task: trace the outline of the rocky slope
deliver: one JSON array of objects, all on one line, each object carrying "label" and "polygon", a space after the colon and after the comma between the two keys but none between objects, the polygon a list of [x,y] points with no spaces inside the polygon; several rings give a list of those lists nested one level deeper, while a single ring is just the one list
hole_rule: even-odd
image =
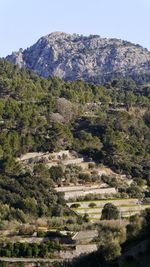
[{"label": "rocky slope", "polygon": [[146,75],[150,76],[150,52],[139,45],[135,45],[131,43],[117,39],[112,39],[102,38],[96,35],[91,35],[87,37],[75,34],[72,35],[60,32],[55,32],[41,38],[32,46],[23,51],[22,49],[9,55],[6,59],[13,63],[23,67],[31,69],[40,75],[45,77],[52,76],[58,76],[65,80],[69,80],[82,79],[89,82],[104,82],[116,77],[131,77],[136,79],[138,75]]}]

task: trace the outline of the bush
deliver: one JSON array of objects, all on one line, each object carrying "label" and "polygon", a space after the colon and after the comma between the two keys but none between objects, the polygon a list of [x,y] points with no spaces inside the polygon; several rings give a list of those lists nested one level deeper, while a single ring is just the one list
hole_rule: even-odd
[{"label": "bush", "polygon": [[91,208],[93,208],[97,206],[96,203],[92,202],[90,203],[89,203],[88,207]]},{"label": "bush", "polygon": [[114,204],[110,203],[106,203],[102,210],[101,220],[107,220],[118,219],[119,217],[119,211],[118,209]]},{"label": "bush", "polygon": [[80,207],[80,204],[79,203],[75,203],[71,205],[70,208],[76,208],[76,209]]},{"label": "bush", "polygon": [[90,218],[89,220],[89,216],[86,212],[83,217],[83,219],[85,222],[89,222]]},{"label": "bush", "polygon": [[114,260],[120,256],[121,254],[121,248],[120,244],[116,242],[112,242],[112,243],[107,245],[104,249],[102,253],[106,261],[110,261]]},{"label": "bush", "polygon": [[95,167],[95,163],[91,162],[88,164],[89,169],[93,169]]},{"label": "bush", "polygon": [[91,181],[91,178],[89,174],[84,173],[80,173],[79,175],[79,179],[80,179],[85,182]]}]

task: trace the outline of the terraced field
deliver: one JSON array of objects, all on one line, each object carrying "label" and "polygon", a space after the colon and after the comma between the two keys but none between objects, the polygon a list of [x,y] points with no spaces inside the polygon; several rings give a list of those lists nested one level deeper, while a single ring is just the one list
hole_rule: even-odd
[{"label": "terraced field", "polygon": [[[95,221],[100,219],[102,210],[105,204],[109,202],[112,203],[117,206],[120,211],[120,218],[124,217],[128,217],[135,214],[139,213],[141,211],[147,209],[145,208],[150,208],[150,204],[141,204],[138,199],[108,199],[106,200],[101,200],[89,201],[73,202],[69,202],[68,205],[70,207],[76,212],[79,214],[83,215],[87,213],[88,214],[91,221]],[[80,206],[76,208],[73,208],[72,205],[74,204],[79,204]],[[91,203],[95,204],[95,206],[91,207]]]},{"label": "terraced field", "polygon": [[98,194],[102,196],[104,196],[106,194],[110,194],[115,195],[117,192],[115,188],[113,187],[108,187],[108,185],[104,184],[100,185],[92,185],[85,186],[87,185],[71,186],[57,187],[54,189],[58,192],[64,192],[64,198],[68,201],[73,198],[74,199],[76,199],[78,197],[84,197],[89,194]]}]

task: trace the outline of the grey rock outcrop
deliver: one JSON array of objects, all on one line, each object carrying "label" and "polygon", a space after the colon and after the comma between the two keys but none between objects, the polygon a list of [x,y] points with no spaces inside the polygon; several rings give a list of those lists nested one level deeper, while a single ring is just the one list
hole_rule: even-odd
[{"label": "grey rock outcrop", "polygon": [[150,52],[146,49],[142,47],[123,40],[102,38],[97,35],[91,35],[87,37],[75,34],[72,35],[60,32],[55,32],[41,38],[32,46],[23,51],[23,50],[13,53],[5,58],[14,64],[18,64],[20,67],[32,69],[34,71],[38,74],[44,77],[53,76],[58,76],[65,80],[71,80],[82,79],[89,82],[104,82],[118,76],[125,77],[133,77],[140,74],[146,74],[150,75]]}]

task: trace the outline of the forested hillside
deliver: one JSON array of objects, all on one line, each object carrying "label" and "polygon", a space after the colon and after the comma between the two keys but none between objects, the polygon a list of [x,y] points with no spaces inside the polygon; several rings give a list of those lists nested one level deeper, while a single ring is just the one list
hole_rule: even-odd
[{"label": "forested hillside", "polygon": [[[15,158],[27,152],[39,151],[43,152],[52,151],[58,151],[61,149],[67,149],[74,150],[99,162],[109,166],[119,173],[126,173],[129,177],[132,176],[138,184],[142,181],[150,185],[150,141],[149,137],[150,117],[150,85],[138,86],[131,80],[115,80],[102,86],[98,86],[81,81],[65,82],[56,77],[47,79],[41,78],[32,72],[27,70],[21,70],[16,66],[12,65],[6,61],[0,60],[0,158],[1,162],[0,189],[0,201],[3,209],[8,212],[2,216],[9,218],[9,214],[20,212],[24,212],[20,216],[24,217],[24,213],[40,216],[54,213],[60,202],[59,198],[53,190],[53,182],[49,173],[44,169],[42,174],[36,174],[36,169],[33,175],[22,170]],[[8,209],[13,209],[10,213]]]}]

